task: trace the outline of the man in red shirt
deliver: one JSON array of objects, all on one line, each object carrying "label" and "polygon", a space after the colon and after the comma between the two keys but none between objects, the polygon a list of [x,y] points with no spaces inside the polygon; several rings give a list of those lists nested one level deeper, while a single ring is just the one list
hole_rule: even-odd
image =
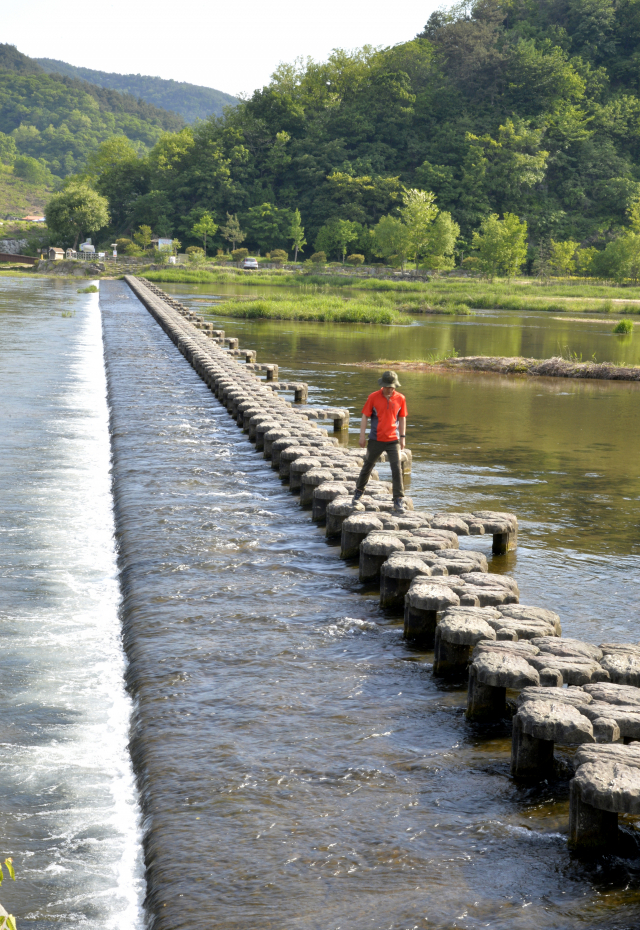
[{"label": "man in red shirt", "polygon": [[[361,448],[367,447],[366,457],[358,479],[351,504],[356,508],[363,494],[372,471],[383,452],[387,452],[387,459],[391,467],[393,487],[394,513],[406,513],[402,472],[400,462],[400,451],[405,448],[407,407],[405,397],[395,389],[401,386],[394,371],[385,371],[378,381],[381,388],[369,396],[362,412],[359,444]],[[372,419],[368,443],[366,441],[366,428],[368,418]]]}]

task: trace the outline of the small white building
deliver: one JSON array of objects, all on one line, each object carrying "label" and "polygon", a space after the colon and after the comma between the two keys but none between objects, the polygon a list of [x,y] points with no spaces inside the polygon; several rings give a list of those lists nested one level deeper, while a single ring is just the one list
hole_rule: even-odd
[{"label": "small white building", "polygon": [[48,251],[48,260],[64,260],[65,256],[65,253],[63,249],[50,247]]},{"label": "small white building", "polygon": [[77,252],[69,247],[66,252],[66,259],[69,260],[73,260],[77,259]]}]

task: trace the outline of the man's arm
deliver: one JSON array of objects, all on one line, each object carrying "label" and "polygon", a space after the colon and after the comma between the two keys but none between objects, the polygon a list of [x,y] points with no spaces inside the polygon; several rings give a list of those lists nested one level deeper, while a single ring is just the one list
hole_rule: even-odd
[{"label": "man's arm", "polygon": [[363,414],[361,420],[359,441],[359,445],[362,449],[366,446],[366,432],[368,417]]},{"label": "man's arm", "polygon": [[405,448],[406,440],[405,441],[406,431],[406,417],[399,417],[399,438],[400,446],[401,450]]}]

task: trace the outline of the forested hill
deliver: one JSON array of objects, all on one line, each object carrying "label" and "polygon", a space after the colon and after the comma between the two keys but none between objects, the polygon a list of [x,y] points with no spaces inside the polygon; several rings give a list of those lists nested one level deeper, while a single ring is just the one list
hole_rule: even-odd
[{"label": "forested hill", "polygon": [[75,66],[54,59],[42,58],[36,60],[46,72],[77,78],[102,87],[133,95],[154,105],[179,113],[187,123],[193,123],[197,119],[205,119],[212,115],[221,116],[224,107],[237,104],[237,99],[231,95],[212,88],[139,74],[121,74],[104,72]]},{"label": "forested hill", "polygon": [[154,145],[163,133],[180,131],[185,122],[178,114],[162,109],[130,95],[107,89],[70,77],[46,74],[39,64],[9,45],[0,45],[0,160],[4,161],[17,153],[41,160],[54,175],[63,177],[82,168],[88,156],[104,141],[115,135],[125,135],[143,151]]},{"label": "forested hill", "polygon": [[[418,37],[384,51],[334,52],[327,62],[280,66],[269,83],[222,117],[184,131],[171,145],[163,141],[149,160],[136,190],[144,198],[144,210],[136,211],[125,180],[103,178],[119,224],[142,217],[153,226],[161,217],[163,227],[184,238],[197,210],[208,209],[220,223],[229,211],[250,226],[252,209],[267,203],[272,218],[299,208],[311,244],[321,226],[336,217],[361,224],[360,241],[348,248],[366,251],[367,229],[396,208],[401,185],[435,191],[438,206],[451,213],[467,243],[485,215],[510,211],[528,221],[530,241],[572,239],[599,247],[627,222],[627,208],[640,193],[640,0],[479,0],[434,13]],[[285,244],[284,224],[277,244]]]}]

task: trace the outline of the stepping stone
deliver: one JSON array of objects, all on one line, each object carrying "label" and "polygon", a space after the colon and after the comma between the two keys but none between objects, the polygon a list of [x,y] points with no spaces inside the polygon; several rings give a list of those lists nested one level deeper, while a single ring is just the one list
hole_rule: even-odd
[{"label": "stepping stone", "polygon": [[606,671],[611,681],[617,684],[638,687],[640,686],[640,657],[632,654],[606,654],[601,663],[602,669]]},{"label": "stepping stone", "polygon": [[519,598],[519,591],[517,583],[513,578],[504,575],[475,571],[466,573],[461,576],[466,583],[477,586],[494,587],[503,587],[509,590]]},{"label": "stepping stone", "polygon": [[576,774],[570,785],[569,845],[578,852],[592,852],[615,848],[618,836],[618,813],[640,815],[640,748],[634,744],[629,746],[609,745],[580,746],[575,756]]},{"label": "stepping stone", "polygon": [[341,535],[341,549],[340,558],[345,559],[359,558],[360,543],[373,531],[385,529],[385,521],[373,513],[353,513],[343,521]]},{"label": "stepping stone", "polygon": [[467,524],[455,514],[446,514],[441,513],[435,514],[431,522],[432,529],[441,529],[456,533],[458,535],[469,535],[469,529]]},{"label": "stepping stone", "polygon": [[586,691],[579,687],[572,686],[567,688],[559,687],[542,688],[540,687],[529,687],[524,689],[519,695],[517,700],[518,706],[522,706],[526,701],[533,700],[540,700],[556,702],[563,702],[571,705],[575,707],[582,707],[593,703],[593,698]]},{"label": "stepping stone", "polygon": [[500,610],[503,617],[527,622],[531,621],[548,623],[554,627],[556,636],[561,636],[561,629],[560,618],[556,613],[548,609],[520,605],[516,606],[509,606]]},{"label": "stepping stone", "polygon": [[640,645],[636,644],[616,644],[607,643],[599,645],[603,655],[634,655],[640,657]]},{"label": "stepping stone", "polygon": [[471,515],[475,524],[482,524],[485,533],[493,536],[492,550],[494,554],[500,555],[517,548],[518,526],[517,519],[514,514],[489,511],[478,511]]},{"label": "stepping stone", "polygon": [[[477,644],[473,652],[472,659],[484,652],[497,652],[501,654],[515,655],[526,659],[530,656],[534,656],[539,654],[539,650],[528,641],[524,640],[517,641],[505,640],[500,638],[501,630],[496,630],[496,641],[484,641]],[[485,608],[486,612],[493,608]],[[491,625],[489,617],[486,621]]]},{"label": "stepping stone", "polygon": [[593,722],[595,728],[595,721],[602,718],[611,720],[616,724],[617,734],[610,740],[622,738],[626,740],[640,740],[640,705],[631,705],[609,704],[605,702],[595,701],[585,707],[582,712]]},{"label": "stepping stone", "polygon": [[435,551],[440,550],[457,550],[459,546],[458,538],[456,534],[452,532],[443,530],[433,530],[425,527],[413,530],[413,535],[425,541],[423,551],[431,550]]},{"label": "stepping stone", "polygon": [[446,565],[432,553],[414,552],[408,553],[393,554],[382,565],[380,571],[380,603],[383,608],[398,609],[403,608],[405,597],[414,578],[418,576],[447,575]]},{"label": "stepping stone", "polygon": [[[552,655],[541,651],[540,655],[532,658],[530,662],[542,675],[542,671],[561,676],[557,684],[583,685],[595,681],[607,680],[609,674],[596,662],[583,656],[564,657]],[[547,681],[551,677],[547,675]]]},{"label": "stepping stone", "polygon": [[[317,488],[322,484],[332,480],[333,477],[332,472],[325,467],[321,466],[307,471],[301,476],[300,499],[301,506],[309,508],[313,506],[314,494]],[[346,490],[343,486],[342,491]]]},{"label": "stepping stone", "polygon": [[[580,709],[568,701],[545,699],[529,699],[522,703],[513,720],[511,760],[511,773],[512,777],[540,780],[552,770],[554,758],[554,744],[569,745],[578,745],[586,742],[593,743],[595,739],[591,721],[581,713]],[[549,688],[549,692],[560,690]],[[534,689],[541,692],[546,689]]]},{"label": "stepping stone", "polygon": [[509,650],[495,651],[482,651],[474,657],[469,668],[469,679],[467,709],[467,718],[475,720],[495,720],[504,716],[506,711],[506,689],[519,690],[529,686],[537,686],[541,683],[539,674],[532,666],[528,660],[516,654],[510,654]]},{"label": "stepping stone", "polygon": [[[460,575],[474,573],[484,574],[488,572],[488,566],[486,558],[482,553],[475,552],[467,550],[458,550],[445,549],[436,551],[437,556],[446,562],[450,574],[455,574]],[[420,539],[425,538],[420,535]]]},{"label": "stepping stone", "polygon": [[582,689],[591,696],[593,700],[611,704],[630,705],[640,704],[640,690],[632,686],[610,683],[612,682],[600,682],[586,685]]},{"label": "stepping stone", "polygon": [[539,637],[532,641],[539,647],[542,653],[554,655],[560,657],[581,657],[588,658],[596,662],[602,659],[602,650],[598,647],[591,644],[570,638],[550,637]]},{"label": "stepping stone", "polygon": [[484,618],[482,609],[466,608],[458,607],[446,612],[436,627],[435,636],[435,653],[433,673],[442,676],[453,676],[467,670],[471,651],[478,642],[494,639],[496,634]]},{"label": "stepping stone", "polygon": [[289,472],[289,490],[293,493],[299,493],[301,488],[303,474],[313,469],[317,469],[321,467],[321,459],[311,456],[303,456],[290,463]]},{"label": "stepping stone", "polygon": [[410,534],[401,531],[386,533],[382,531],[376,531],[370,533],[361,543],[359,547],[359,578],[362,583],[371,583],[380,579],[380,571],[383,564],[393,553],[405,551],[406,545],[410,538]]},{"label": "stepping stone", "polygon": [[348,490],[346,484],[339,480],[328,480],[323,482],[313,491],[312,512],[312,520],[320,525],[326,521],[326,511],[329,503],[339,497],[347,498]]},{"label": "stepping stone", "polygon": [[405,598],[404,629],[404,638],[423,648],[433,648],[435,641],[435,634],[437,623],[445,611],[450,607],[459,605],[460,599],[453,589],[447,585],[435,583],[436,579],[430,578],[423,581],[414,579]]}]

